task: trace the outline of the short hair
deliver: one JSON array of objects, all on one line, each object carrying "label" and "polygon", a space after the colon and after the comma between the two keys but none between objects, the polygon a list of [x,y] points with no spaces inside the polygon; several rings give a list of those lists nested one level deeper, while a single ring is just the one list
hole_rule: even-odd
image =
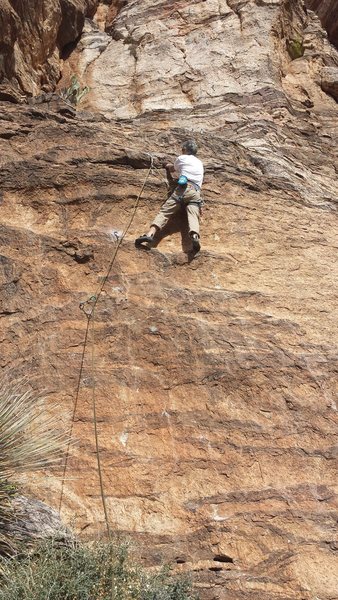
[{"label": "short hair", "polygon": [[190,140],[186,140],[182,145],[182,147],[186,152],[187,154],[196,155],[198,150],[198,147],[196,143],[193,139],[188,139]]}]

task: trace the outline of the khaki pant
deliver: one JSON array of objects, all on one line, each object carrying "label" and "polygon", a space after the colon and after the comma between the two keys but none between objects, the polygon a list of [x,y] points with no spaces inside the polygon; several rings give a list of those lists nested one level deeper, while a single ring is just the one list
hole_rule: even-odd
[{"label": "khaki pant", "polygon": [[152,224],[161,229],[165,226],[171,216],[181,209],[182,206],[185,207],[188,219],[189,231],[191,233],[195,233],[199,234],[199,226],[200,208],[202,203],[199,190],[198,192],[192,185],[188,183],[186,190],[183,192],[178,186],[174,192],[162,206],[159,212],[156,216]]}]

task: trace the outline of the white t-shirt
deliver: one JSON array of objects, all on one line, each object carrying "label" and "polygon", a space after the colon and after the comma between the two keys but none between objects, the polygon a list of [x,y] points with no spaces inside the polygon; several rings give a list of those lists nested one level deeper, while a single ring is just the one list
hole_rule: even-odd
[{"label": "white t-shirt", "polygon": [[185,154],[178,156],[174,163],[174,167],[176,172],[179,176],[183,175],[187,177],[188,180],[194,182],[201,188],[203,180],[204,172],[203,163],[194,155],[188,155]]}]

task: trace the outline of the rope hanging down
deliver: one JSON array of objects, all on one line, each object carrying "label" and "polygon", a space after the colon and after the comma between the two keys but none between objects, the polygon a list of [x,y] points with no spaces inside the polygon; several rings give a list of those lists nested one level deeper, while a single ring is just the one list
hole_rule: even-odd
[{"label": "rope hanging down", "polygon": [[85,353],[88,341],[90,326],[92,322],[92,349],[91,358],[92,380],[92,398],[95,444],[97,459],[97,464],[100,486],[100,492],[104,515],[108,536],[111,537],[111,534],[104,490],[103,479],[99,448],[99,443],[97,421],[96,401],[95,378],[95,359],[94,355],[95,345],[95,309],[102,293],[105,285],[109,277],[119,249],[133,222],[144,188],[153,169],[153,156],[150,154],[150,166],[147,173],[133,208],[131,216],[122,234],[118,240],[106,274],[101,284],[95,294],[85,301],[80,304],[80,308],[87,317],[87,323],[83,345],[79,376],[76,391],[72,415],[71,424],[63,469],[59,507],[61,513],[64,493],[64,488],[74,424],[84,364]]}]

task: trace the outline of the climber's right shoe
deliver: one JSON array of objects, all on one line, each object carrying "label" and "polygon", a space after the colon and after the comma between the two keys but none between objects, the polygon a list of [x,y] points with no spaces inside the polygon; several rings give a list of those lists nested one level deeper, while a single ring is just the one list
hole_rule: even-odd
[{"label": "climber's right shoe", "polygon": [[135,240],[135,246],[138,247],[142,246],[145,243],[152,243],[153,241],[153,236],[149,236],[145,234],[143,235],[142,235]]},{"label": "climber's right shoe", "polygon": [[192,246],[195,253],[199,252],[201,247],[200,245],[199,236],[197,233],[193,233],[191,236],[192,242]]}]

